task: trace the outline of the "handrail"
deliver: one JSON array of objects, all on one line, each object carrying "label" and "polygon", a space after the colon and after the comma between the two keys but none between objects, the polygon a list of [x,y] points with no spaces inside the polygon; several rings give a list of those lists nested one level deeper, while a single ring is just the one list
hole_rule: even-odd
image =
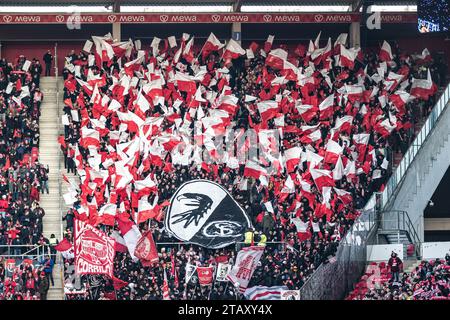
[{"label": "handrail", "polygon": [[407,172],[419,151],[436,125],[445,109],[449,103],[450,93],[450,82],[442,93],[437,103],[433,108],[426,121],[421,129],[404,155],[402,159],[392,175],[387,182],[381,198],[382,206],[383,208],[389,203],[393,196],[398,190],[398,186],[402,183]]},{"label": "handrail", "polygon": [[[420,257],[420,252],[421,242],[416,230],[413,225],[407,212],[402,210],[389,210],[382,212],[382,218],[380,226],[381,230],[400,230],[408,232],[410,236],[412,241],[415,245],[416,254]],[[386,228],[384,224],[384,223],[388,222],[394,222],[394,225],[396,225],[396,228]],[[395,219],[385,219],[386,216],[391,217],[390,213]]]}]

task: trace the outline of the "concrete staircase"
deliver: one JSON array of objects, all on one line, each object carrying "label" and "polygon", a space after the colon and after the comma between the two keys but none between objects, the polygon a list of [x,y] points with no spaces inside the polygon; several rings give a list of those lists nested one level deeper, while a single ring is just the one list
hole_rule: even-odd
[{"label": "concrete staircase", "polygon": [[[41,163],[49,166],[49,194],[45,193],[41,195],[40,204],[45,211],[45,215],[43,221],[44,227],[43,229],[45,238],[49,238],[51,234],[54,234],[58,240],[62,239],[61,229],[62,219],[61,221],[60,202],[62,196],[60,189],[60,162],[62,157],[57,139],[59,134],[59,126],[61,121],[58,115],[58,108],[57,101],[62,103],[62,88],[63,86],[61,77],[42,77],[40,83],[40,87],[44,97],[41,107],[40,128],[40,141],[39,150],[40,154],[39,158]],[[63,285],[61,268],[63,267],[60,255],[58,255],[53,274],[55,286],[50,288],[48,295],[48,300],[63,300]],[[59,95],[57,100],[57,84],[58,80],[60,90]]]}]

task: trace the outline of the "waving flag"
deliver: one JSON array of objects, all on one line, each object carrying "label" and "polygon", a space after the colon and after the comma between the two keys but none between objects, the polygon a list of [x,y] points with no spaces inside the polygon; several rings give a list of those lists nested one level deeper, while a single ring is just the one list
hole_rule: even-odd
[{"label": "waving flag", "polygon": [[391,48],[390,44],[386,41],[384,41],[379,54],[379,59],[382,61],[392,61],[393,59],[393,57]]},{"label": "waving flag", "polygon": [[430,70],[428,68],[427,75],[427,79],[413,79],[410,92],[411,95],[420,98],[424,100],[428,100],[430,96],[436,93],[437,91],[437,87],[433,82],[431,78]]},{"label": "waving flag", "polygon": [[163,290],[163,300],[171,300],[170,295],[168,283],[167,278],[166,269],[164,269],[164,273]]},{"label": "waving flag", "polygon": [[260,114],[263,122],[264,122],[276,116],[279,106],[278,107],[278,102],[274,101],[263,101],[258,103],[257,102],[257,107]]},{"label": "waving flag", "polygon": [[329,170],[310,168],[311,175],[319,191],[324,187],[330,186],[333,187],[335,186],[335,183]]},{"label": "waving flag", "polygon": [[295,148],[291,148],[285,151],[285,158],[287,171],[290,172],[294,171],[294,169],[298,164],[300,160],[300,156],[302,151],[300,147],[293,147]]},{"label": "waving flag", "polygon": [[142,261],[143,261],[145,265],[156,263],[159,261],[157,248],[153,239],[152,233],[149,229],[148,231],[144,232],[141,237],[138,241],[135,248],[134,255]]},{"label": "waving flag", "polygon": [[135,223],[130,220],[126,221],[120,220],[122,219],[117,219],[118,225],[118,227],[120,231],[120,233],[123,238],[128,249],[128,251],[132,259],[136,262],[138,258],[134,255],[137,243],[141,236],[141,234],[138,227],[137,227]]},{"label": "waving flag", "polygon": [[284,65],[284,63],[287,59],[288,57],[288,53],[284,50],[280,48],[273,50],[272,49],[268,55],[265,62],[266,64],[267,65],[273,68],[278,70],[283,69]]},{"label": "waving flag", "polygon": [[262,176],[266,176],[267,174],[267,170],[258,164],[253,161],[247,161],[247,162],[244,169],[244,177],[252,177],[256,179],[258,179]]},{"label": "waving flag", "polygon": [[209,36],[202,49],[202,56],[204,60],[211,52],[221,50],[224,46],[225,45],[221,43],[212,32],[211,32]]},{"label": "waving flag", "polygon": [[337,161],[339,157],[342,153],[343,152],[343,148],[336,142],[330,139],[327,143],[324,161],[327,163],[336,164]]},{"label": "waving flag", "polygon": [[224,60],[231,59],[236,59],[241,56],[246,54],[246,52],[235,40],[231,39],[230,39],[226,46],[225,50],[222,57]]},{"label": "waving flag", "polygon": [[352,70],[354,67],[354,63],[356,58],[358,54],[358,50],[352,49],[354,48],[348,49],[342,45],[340,45],[340,65],[343,67],[347,67]]},{"label": "waving flag", "polygon": [[63,240],[57,244],[54,248],[56,250],[60,252],[65,259],[73,259],[74,257],[74,248],[72,244],[66,239],[68,238],[63,238]]}]

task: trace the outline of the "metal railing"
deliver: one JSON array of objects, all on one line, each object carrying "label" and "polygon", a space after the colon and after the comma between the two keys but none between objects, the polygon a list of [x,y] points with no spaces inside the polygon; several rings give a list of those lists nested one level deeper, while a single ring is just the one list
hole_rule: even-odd
[{"label": "metal railing", "polygon": [[406,231],[410,237],[411,242],[415,245],[415,250],[417,255],[420,256],[421,242],[417,232],[406,211],[396,210],[392,210],[388,211],[383,211],[381,216],[380,225],[380,229],[387,231],[394,230],[399,232],[402,231]]},{"label": "metal railing", "polygon": [[386,183],[386,187],[382,193],[382,205],[383,207],[387,205],[392,197],[396,192],[398,188],[397,188],[402,182],[408,170],[422,146],[426,141],[428,137],[439,120],[441,115],[449,103],[450,95],[450,84],[448,84],[438,101],[432,110],[423,126],[403,157],[393,174]]},{"label": "metal railing", "polygon": [[26,258],[40,260],[46,255],[50,255],[50,245],[0,245],[0,258],[18,258],[22,259]]},{"label": "metal railing", "polygon": [[378,193],[374,193],[362,210],[362,214],[358,217],[339,243],[335,256],[335,262],[331,263],[327,262],[321,263],[300,289],[300,295],[302,300],[335,300],[342,299],[352,286],[359,278],[365,268],[367,256],[367,245],[375,234],[379,223],[378,202]]}]

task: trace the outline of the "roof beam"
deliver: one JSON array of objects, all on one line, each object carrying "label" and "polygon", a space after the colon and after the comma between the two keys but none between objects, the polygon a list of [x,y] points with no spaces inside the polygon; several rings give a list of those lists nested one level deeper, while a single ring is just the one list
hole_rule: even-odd
[{"label": "roof beam", "polygon": [[233,11],[235,12],[239,12],[241,11],[242,1],[243,0],[235,0],[234,4],[233,5]]}]

